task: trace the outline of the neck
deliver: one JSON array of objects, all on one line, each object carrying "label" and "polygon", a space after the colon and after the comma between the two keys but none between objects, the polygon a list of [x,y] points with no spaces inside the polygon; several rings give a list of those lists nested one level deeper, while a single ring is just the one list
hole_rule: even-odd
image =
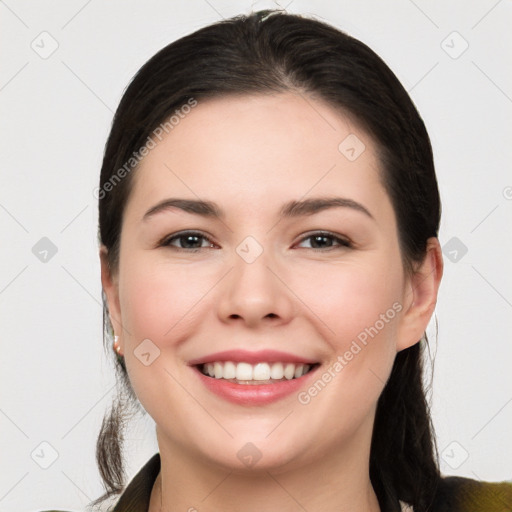
[{"label": "neck", "polygon": [[379,504],[369,478],[369,438],[363,446],[367,449],[361,451],[361,443],[349,442],[349,448],[332,449],[332,454],[291,469],[253,469],[245,472],[223,468],[187,454],[178,446],[159,436],[159,444],[161,460],[161,470],[152,492],[149,512],[170,512],[175,509],[193,512],[212,512],[216,511],[231,512],[242,509],[246,512],[257,512],[268,509],[270,503],[273,509],[282,512],[296,512],[300,511],[317,512],[328,510],[343,512],[362,510],[369,512],[380,512]]}]

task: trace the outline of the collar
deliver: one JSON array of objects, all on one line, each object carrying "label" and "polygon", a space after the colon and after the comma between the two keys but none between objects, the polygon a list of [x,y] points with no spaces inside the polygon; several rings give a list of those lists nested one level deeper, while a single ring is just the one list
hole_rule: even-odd
[{"label": "collar", "polygon": [[[115,506],[112,512],[148,512],[150,499],[153,486],[161,468],[161,462],[159,453],[156,453],[138,472],[125,489]],[[409,507],[404,503],[400,501],[400,508],[402,512],[413,512],[411,507]],[[395,508],[390,507],[390,511]]]},{"label": "collar", "polygon": [[160,471],[160,456],[157,452],[139,471],[126,488],[116,504],[112,512],[147,512],[149,507],[151,492],[155,481]]}]

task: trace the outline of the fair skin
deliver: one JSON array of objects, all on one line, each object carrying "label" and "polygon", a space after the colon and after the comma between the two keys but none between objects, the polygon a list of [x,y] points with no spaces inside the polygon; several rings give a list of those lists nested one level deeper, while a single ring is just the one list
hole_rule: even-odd
[{"label": "fair skin", "polygon": [[[161,510],[236,511],[380,511],[369,477],[369,452],[376,404],[389,375],[397,352],[418,343],[433,313],[442,272],[442,257],[437,238],[429,239],[427,254],[412,276],[406,273],[402,264],[394,209],[380,180],[381,171],[373,140],[350,120],[319,100],[288,93],[215,99],[199,103],[145,158],[136,173],[122,223],[119,268],[110,274],[104,247],[101,251],[102,279],[112,321],[135,393],[155,422],[162,466],[151,497],[150,512]],[[236,404],[210,391],[187,362],[215,352],[234,349],[250,350],[276,349],[318,362],[314,375],[304,377],[303,393],[344,355],[362,332],[378,324],[377,334],[306,404],[299,401],[297,392],[265,404]],[[367,211],[347,205],[324,209],[309,215],[279,217],[284,203],[321,197],[341,197],[362,205]],[[168,198],[214,201],[226,216],[220,219],[169,208],[142,219],[149,209]],[[337,147],[350,134],[355,134],[367,148],[352,162]],[[146,367],[133,352],[147,338],[160,350],[160,355]],[[264,251],[249,264],[236,249],[250,235]],[[252,466],[245,465],[237,453],[251,442],[262,457]],[[160,240],[190,229],[206,238],[187,243],[187,237],[175,238],[169,246],[157,246]],[[329,236],[316,245],[312,236],[321,229],[351,242],[350,248]],[[383,313],[388,321],[376,323]]]}]

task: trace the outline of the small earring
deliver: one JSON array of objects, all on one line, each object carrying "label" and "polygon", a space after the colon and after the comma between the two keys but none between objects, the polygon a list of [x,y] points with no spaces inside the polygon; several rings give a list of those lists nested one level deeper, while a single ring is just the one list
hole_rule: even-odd
[{"label": "small earring", "polygon": [[117,355],[122,357],[121,350],[121,348],[118,342],[119,338],[119,336],[115,335],[114,337],[114,341],[113,348]]}]

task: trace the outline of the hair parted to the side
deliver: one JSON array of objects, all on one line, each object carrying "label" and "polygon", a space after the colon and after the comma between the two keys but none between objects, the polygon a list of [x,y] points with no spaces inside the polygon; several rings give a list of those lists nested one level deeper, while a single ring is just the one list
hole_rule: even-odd
[{"label": "hair parted to the side", "polygon": [[[105,192],[99,196],[99,242],[107,248],[109,264],[114,275],[118,270],[121,223],[136,167],[112,187],[104,187],[145,143],[152,131],[188,102],[232,95],[298,93],[307,98],[317,98],[346,113],[372,137],[378,149],[382,172],[382,181],[394,207],[404,268],[409,273],[425,257],[427,238],[437,236],[441,209],[430,141],[423,122],[407,93],[389,67],[367,46],[326,23],[302,16],[267,10],[228,19],[203,28],[168,45],[151,58],[138,72],[126,90],[116,111],[104,154],[99,189]],[[370,454],[370,477],[380,503],[395,511],[399,499],[413,505],[415,512],[427,512],[440,478],[434,434],[423,379],[423,351],[427,342],[425,335],[417,344],[398,353],[389,379],[378,401]],[[123,426],[129,415],[125,412],[137,410],[137,399],[132,390],[122,358],[116,357],[112,349],[112,332],[104,295],[104,342],[107,350],[115,359],[119,388],[118,397],[104,418],[97,444],[97,461],[107,492],[95,504],[120,492],[124,484],[124,468],[122,450]]]}]

